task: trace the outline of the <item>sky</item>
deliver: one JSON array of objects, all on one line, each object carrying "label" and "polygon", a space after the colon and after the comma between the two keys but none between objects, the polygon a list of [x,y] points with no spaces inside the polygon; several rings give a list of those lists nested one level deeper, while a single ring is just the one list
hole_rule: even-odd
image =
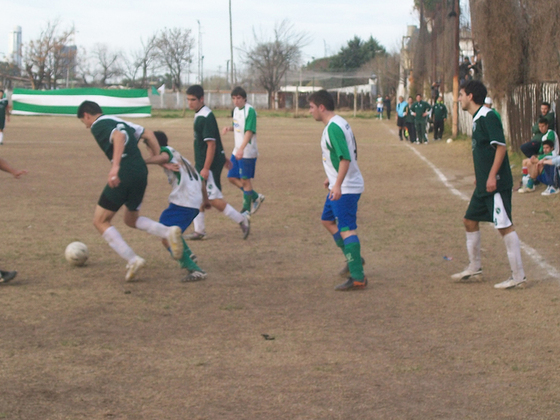
[{"label": "sky", "polygon": [[[38,38],[42,29],[46,28],[48,22],[59,21],[60,29],[69,29],[73,24],[76,30],[76,45],[91,50],[96,43],[106,44],[109,48],[125,52],[140,49],[140,42],[161,29],[178,27],[191,29],[195,40],[194,63],[192,71],[196,71],[199,24],[201,33],[204,70],[205,76],[220,71],[224,73],[230,56],[229,0],[188,1],[182,0],[97,0],[93,2],[84,2],[61,0],[2,0],[2,14],[0,34],[0,60],[8,51],[9,35],[15,26],[21,26],[24,45],[31,40]],[[397,49],[406,33],[407,25],[417,25],[418,15],[413,10],[413,0],[356,0],[345,2],[330,0],[317,1],[309,0],[252,1],[244,0],[232,0],[234,60],[236,66],[241,64],[241,54],[236,48],[254,44],[254,33],[267,38],[272,36],[273,27],[286,18],[293,26],[294,30],[307,33],[311,41],[303,49],[304,64],[313,59],[336,54],[346,43],[356,35],[363,39],[373,36],[389,51]]]}]

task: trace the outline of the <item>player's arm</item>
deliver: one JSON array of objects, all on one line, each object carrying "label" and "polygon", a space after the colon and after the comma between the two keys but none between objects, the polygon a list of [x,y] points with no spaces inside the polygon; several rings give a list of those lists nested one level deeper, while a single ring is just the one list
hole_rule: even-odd
[{"label": "player's arm", "polygon": [[208,196],[206,187],[206,183],[204,179],[202,179],[201,186],[202,195],[203,199],[201,207],[200,211],[201,210],[202,211],[205,209],[210,209],[211,205]]},{"label": "player's arm", "polygon": [[148,148],[153,157],[160,154],[160,147],[156,137],[153,131],[148,129],[144,129],[144,131],[141,136],[142,139],[144,139],[144,142]]},{"label": "player's arm", "polygon": [[233,125],[229,126],[225,126],[222,131],[223,136],[224,135],[229,132],[233,131]]},{"label": "player's arm", "polygon": [[120,164],[124,150],[127,138],[126,134],[118,130],[114,130],[111,135],[111,139],[113,146],[113,153],[112,166],[110,171],[108,175],[108,183],[109,187],[114,188],[120,184],[120,180],[118,174],[120,168]]},{"label": "player's arm", "polygon": [[495,144],[496,148],[496,151],[493,164],[490,171],[486,185],[487,192],[491,193],[497,189],[497,174],[504,160],[506,153],[506,146],[502,144]]},{"label": "player's arm", "polygon": [[204,180],[207,180],[209,176],[209,173],[211,165],[214,159],[216,148],[216,142],[213,138],[212,140],[205,140],[207,145],[206,157],[204,165],[200,173]]},{"label": "player's arm", "polygon": [[333,201],[339,200],[342,194],[341,191],[341,186],[345,178],[349,168],[350,160],[345,159],[341,159],[339,165],[337,178],[335,184],[331,188],[329,198]]},{"label": "player's arm", "polygon": [[28,171],[26,170],[19,170],[12,167],[5,159],[1,158],[0,159],[0,170],[7,172],[11,174],[16,178],[20,178],[20,176],[28,173]]},{"label": "player's arm", "polygon": [[235,156],[237,160],[239,160],[243,158],[244,150],[247,145],[251,140],[254,134],[254,132],[249,130],[246,130],[244,134],[243,142],[242,143],[238,148]]},{"label": "player's arm", "polygon": [[10,122],[10,117],[12,109],[12,105],[11,105],[8,103],[6,110],[6,118],[7,122]]}]

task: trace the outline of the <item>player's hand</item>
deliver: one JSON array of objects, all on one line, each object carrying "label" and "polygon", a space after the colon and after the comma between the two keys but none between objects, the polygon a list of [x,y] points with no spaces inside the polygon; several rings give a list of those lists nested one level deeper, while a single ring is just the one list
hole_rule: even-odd
[{"label": "player's hand", "polygon": [[235,155],[235,157],[238,161],[242,159],[243,159],[244,149],[240,149],[242,148],[238,149]]},{"label": "player's hand", "polygon": [[120,184],[120,180],[118,176],[118,168],[114,168],[116,169],[111,169],[108,176],[108,182],[107,182],[110,188],[114,188],[118,186]]},{"label": "player's hand", "polygon": [[160,165],[164,168],[174,172],[178,172],[180,171],[180,167],[178,164],[174,163],[169,163],[170,162]]},{"label": "player's hand", "polygon": [[495,177],[489,177],[487,181],[486,188],[489,193],[496,191],[497,187],[497,181]]},{"label": "player's hand", "polygon": [[211,208],[211,204],[209,200],[207,199],[208,198],[204,199],[202,204],[202,208],[207,210]]},{"label": "player's hand", "polygon": [[14,178],[18,179],[23,175],[27,174],[29,172],[26,170],[18,170],[13,174]]},{"label": "player's hand", "polygon": [[224,127],[222,131],[222,135],[223,135],[227,134],[230,130],[228,126]]},{"label": "player's hand", "polygon": [[323,184],[325,189],[328,189],[329,187],[329,180],[330,179],[326,178]]},{"label": "player's hand", "polygon": [[341,190],[340,186],[334,185],[331,190],[329,195],[329,199],[332,201],[337,201],[341,196]]},{"label": "player's hand", "polygon": [[209,169],[203,168],[200,172],[200,174],[203,178],[204,180],[208,180],[209,174]]},{"label": "player's hand", "polygon": [[229,158],[226,158],[225,165],[225,167],[229,170],[231,170],[233,166],[233,164]]}]

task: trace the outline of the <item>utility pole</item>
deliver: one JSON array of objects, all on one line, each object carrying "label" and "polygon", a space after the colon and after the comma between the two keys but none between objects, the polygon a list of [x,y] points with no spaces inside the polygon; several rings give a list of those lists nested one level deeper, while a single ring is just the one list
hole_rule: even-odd
[{"label": "utility pole", "polygon": [[230,29],[230,50],[231,70],[231,87],[233,90],[234,84],[234,80],[233,59],[233,50],[232,29],[232,13],[231,0],[229,0],[229,9]]},{"label": "utility pole", "polygon": [[198,21],[197,19],[198,27],[198,78],[199,82],[202,86],[203,80],[202,81],[203,66],[202,43],[201,26],[199,19]]},{"label": "utility pole", "polygon": [[458,107],[459,85],[459,52],[460,30],[460,7],[459,0],[454,0],[454,10],[450,13],[455,15],[455,28],[454,51],[453,58],[454,62],[453,89],[453,98],[452,121],[452,137],[456,138],[458,134]]}]

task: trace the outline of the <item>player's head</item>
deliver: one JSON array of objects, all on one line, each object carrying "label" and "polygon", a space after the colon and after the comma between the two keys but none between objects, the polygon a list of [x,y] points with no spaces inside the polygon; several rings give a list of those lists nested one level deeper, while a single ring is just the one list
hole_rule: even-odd
[{"label": "player's head", "polygon": [[538,121],[538,123],[539,131],[544,134],[545,133],[547,132],[549,127],[547,118],[541,117],[540,117]]},{"label": "player's head", "polygon": [[543,153],[545,154],[549,153],[553,150],[554,146],[554,144],[552,140],[544,140],[542,143]]},{"label": "player's head", "polygon": [[100,106],[95,102],[85,100],[87,101],[82,102],[78,108],[77,115],[79,119],[83,118],[86,113],[91,115],[95,115],[102,114],[102,110]]},{"label": "player's head", "polygon": [[245,99],[247,98],[247,94],[245,90],[240,86],[236,86],[232,91],[231,94],[232,99],[235,96],[239,96]]},{"label": "player's head", "polygon": [[3,98],[4,94],[4,90],[2,89],[0,89],[0,99]]},{"label": "player's head", "polygon": [[186,90],[186,94],[188,103],[190,109],[196,111],[200,109],[204,104],[204,88],[200,85],[192,85]]},{"label": "player's head", "polygon": [[416,99],[418,102],[422,100],[422,94],[418,93],[416,96]]},{"label": "player's head", "polygon": [[414,97],[410,96],[408,98],[408,103],[411,104],[413,103],[413,98]]},{"label": "player's head", "polygon": [[325,90],[320,90],[313,93],[308,97],[308,101],[310,105],[310,113],[316,121],[323,121],[323,116],[325,112],[333,112],[335,108],[334,100],[330,93]]},{"label": "player's head", "polygon": [[470,103],[473,103],[479,106],[482,106],[487,95],[487,90],[484,84],[477,80],[471,80],[461,85],[459,100],[461,104],[463,110],[468,110]]},{"label": "player's head", "polygon": [[541,113],[543,116],[547,114],[549,112],[551,105],[550,107],[550,103],[546,102],[542,102],[540,107]]},{"label": "player's head", "polygon": [[492,98],[487,96],[484,101],[484,105],[489,108],[492,108],[493,103]]},{"label": "player's head", "polygon": [[403,102],[404,99],[403,96],[399,96],[398,98],[399,102]]},{"label": "player's head", "polygon": [[165,133],[161,131],[154,131],[154,134],[157,140],[160,147],[164,147],[168,146],[168,139]]}]

